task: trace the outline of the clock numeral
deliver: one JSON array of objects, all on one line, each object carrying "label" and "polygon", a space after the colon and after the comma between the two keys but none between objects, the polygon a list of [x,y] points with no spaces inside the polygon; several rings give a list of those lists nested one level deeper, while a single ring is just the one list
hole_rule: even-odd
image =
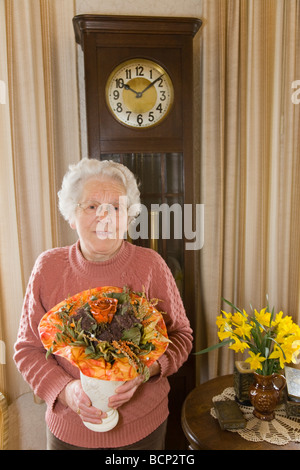
[{"label": "clock numeral", "polygon": [[156,110],[160,112],[161,114],[163,110],[162,107],[161,102],[156,108]]},{"label": "clock numeral", "polygon": [[117,108],[116,109],[118,113],[121,113],[123,111],[122,104],[123,103],[118,102],[117,104]]},{"label": "clock numeral", "polygon": [[160,100],[161,101],[165,101],[166,99],[166,94],[165,90],[160,90],[160,95],[161,93]]},{"label": "clock numeral", "polygon": [[131,70],[130,69],[126,69],[125,74],[126,72],[126,79],[131,79]]},{"label": "clock numeral", "polygon": [[148,120],[149,122],[153,122],[155,118],[153,112],[151,112],[153,111],[149,112]]},{"label": "clock numeral", "polygon": [[130,119],[131,111],[126,111],[127,117],[127,121],[131,120]]},{"label": "clock numeral", "polygon": [[124,82],[123,78],[119,78],[117,79],[116,80],[116,88],[123,88],[124,86]]},{"label": "clock numeral", "polygon": [[158,81],[158,87],[163,87],[163,80],[161,77]]},{"label": "clock numeral", "polygon": [[138,114],[137,117],[137,122],[139,125],[140,127],[143,123],[143,119],[142,114]]},{"label": "clock numeral", "polygon": [[115,90],[113,92],[113,96],[116,101],[119,97],[120,96],[119,91]]},{"label": "clock numeral", "polygon": [[136,69],[136,76],[144,76],[143,70],[144,72],[144,67],[142,66],[138,66],[134,69]]}]

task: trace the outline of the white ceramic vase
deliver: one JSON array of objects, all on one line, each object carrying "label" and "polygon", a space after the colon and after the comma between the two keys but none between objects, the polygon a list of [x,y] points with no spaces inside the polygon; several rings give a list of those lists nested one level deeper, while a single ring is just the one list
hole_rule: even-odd
[{"label": "white ceramic vase", "polygon": [[93,406],[107,413],[107,418],[103,419],[101,424],[95,424],[87,422],[84,422],[85,426],[91,430],[97,432],[104,432],[108,431],[112,429],[117,425],[119,418],[118,411],[113,409],[108,406],[108,402],[110,397],[115,394],[115,389],[119,386],[125,382],[119,381],[115,381],[103,380],[91,377],[85,375],[80,372],[81,383],[84,391],[89,397],[91,401]]}]

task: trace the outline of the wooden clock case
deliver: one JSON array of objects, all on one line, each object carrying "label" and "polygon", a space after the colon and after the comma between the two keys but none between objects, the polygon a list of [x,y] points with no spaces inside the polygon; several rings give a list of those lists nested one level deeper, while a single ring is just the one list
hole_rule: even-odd
[{"label": "wooden clock case", "polygon": [[[113,159],[125,164],[142,179],[138,173],[141,159],[152,158],[156,161],[155,168],[155,178],[161,182],[160,188],[141,189],[141,200],[160,202],[178,201],[182,204],[195,204],[193,189],[193,108],[194,102],[193,79],[193,39],[201,25],[201,20],[194,18],[176,18],[92,15],[76,15],[73,20],[76,42],[81,45],[84,57],[88,153],[89,158],[104,159]],[[148,128],[130,128],[120,123],[112,115],[105,101],[105,89],[107,80],[113,69],[123,62],[133,58],[142,58],[154,61],[161,65],[170,75],[174,88],[174,102],[171,110],[166,119],[156,126]],[[170,400],[170,420],[166,446],[173,449],[183,449],[184,437],[180,427],[180,409],[186,394],[194,387],[195,379],[194,360],[192,355],[185,365],[170,380],[171,385]],[[178,257],[182,266],[182,298],[193,329],[195,324],[195,300],[194,251],[185,249],[186,239],[159,242],[158,250],[168,263],[168,247],[174,243],[174,250],[179,250]],[[170,170],[175,160],[178,171],[174,172]],[[145,176],[145,186],[150,185]]]}]

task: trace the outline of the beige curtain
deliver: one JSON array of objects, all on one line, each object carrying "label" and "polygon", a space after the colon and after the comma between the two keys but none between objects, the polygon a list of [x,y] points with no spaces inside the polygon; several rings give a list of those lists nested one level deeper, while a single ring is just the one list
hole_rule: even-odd
[{"label": "beige curtain", "polygon": [[[215,320],[221,309],[227,306],[221,302],[221,296],[248,310],[251,303],[256,309],[265,306],[267,293],[271,305],[300,322],[300,242],[299,229],[300,215],[299,168],[300,106],[292,103],[292,82],[300,78],[300,4],[298,0],[209,0],[203,2],[203,17],[204,21],[198,77],[201,84],[201,109],[198,147],[199,199],[205,206],[205,244],[199,256],[199,310],[197,347],[202,348],[217,342]],[[235,355],[224,348],[199,359],[198,368],[200,380],[232,372]]]},{"label": "beige curtain", "polygon": [[80,141],[76,71],[76,47],[72,24],[74,13],[74,1],[48,0],[1,0],[0,24],[1,44],[0,57],[2,80],[6,90],[5,103],[0,105],[1,159],[1,220],[0,224],[1,270],[0,338],[5,342],[6,360],[0,378],[0,388],[12,400],[28,389],[25,383],[17,372],[12,359],[13,347],[16,337],[24,293],[33,264],[39,253],[54,246],[67,243],[70,236],[67,225],[58,217],[56,194],[69,163],[78,161],[80,157]]},{"label": "beige curtain", "polygon": [[[222,296],[246,308],[250,302],[257,307],[263,306],[266,293],[277,310],[282,309],[300,323],[299,300],[299,219],[300,191],[297,185],[299,177],[299,106],[292,103],[292,82],[300,78],[300,11],[299,0],[215,0],[155,1],[147,3],[99,0],[0,0],[0,102],[1,171],[0,176],[1,205],[0,230],[0,345],[5,344],[6,364],[0,364],[0,388],[11,401],[28,389],[15,367],[12,358],[24,292],[32,266],[38,254],[47,248],[70,243],[74,240],[72,233],[57,212],[56,194],[69,163],[80,160],[81,139],[85,143],[83,105],[78,119],[77,52],[79,59],[79,90],[83,82],[82,57],[73,37],[72,16],[81,13],[196,16],[203,19],[202,29],[195,39],[195,183],[197,202],[205,204],[205,239],[203,249],[196,253],[198,270],[197,275],[198,325],[195,333],[197,349],[217,342],[215,320],[220,311]],[[216,375],[232,372],[234,356],[223,350],[198,359],[198,380],[203,381]],[[3,83],[5,87],[5,105],[2,100]]]}]

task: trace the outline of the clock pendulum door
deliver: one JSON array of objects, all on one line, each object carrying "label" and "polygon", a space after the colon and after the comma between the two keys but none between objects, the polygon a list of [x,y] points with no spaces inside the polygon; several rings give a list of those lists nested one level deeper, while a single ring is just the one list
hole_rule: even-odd
[{"label": "clock pendulum door", "polygon": [[159,252],[166,261],[174,276],[178,289],[183,297],[184,259],[184,248],[182,242],[183,226],[183,202],[184,198],[183,165],[183,153],[131,153],[133,154],[102,154],[100,159],[107,159],[122,163],[134,173],[140,183],[142,207],[143,214],[137,222],[138,226],[132,229],[132,237],[129,236],[135,244],[153,249]]}]

